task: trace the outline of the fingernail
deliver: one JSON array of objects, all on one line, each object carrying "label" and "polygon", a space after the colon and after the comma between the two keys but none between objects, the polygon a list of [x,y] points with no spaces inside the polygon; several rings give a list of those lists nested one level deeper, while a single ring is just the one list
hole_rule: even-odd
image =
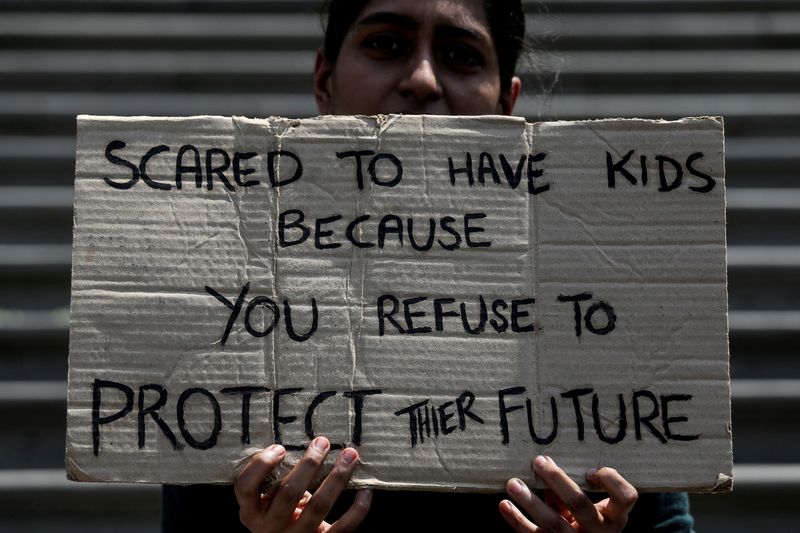
[{"label": "fingernail", "polygon": [[351,448],[346,448],[342,453],[342,457],[345,463],[352,464],[356,460],[357,456],[357,452]]},{"label": "fingernail", "polygon": [[266,453],[270,459],[280,457],[285,454],[285,448],[279,444],[273,444],[266,449]]},{"label": "fingernail", "polygon": [[545,454],[545,459],[549,462],[553,462],[554,464],[554,462],[550,456],[546,455]]},{"label": "fingernail", "polygon": [[542,467],[546,464],[548,460],[547,457],[546,457],[542,455],[538,455],[534,460],[534,465],[537,467]]},{"label": "fingernail", "polygon": [[502,510],[508,513],[512,512],[513,508],[511,503],[507,500],[503,500],[500,504]]},{"label": "fingernail", "polygon": [[591,468],[587,473],[587,478],[593,477],[597,472],[599,470],[596,468]]},{"label": "fingernail", "polygon": [[324,451],[328,449],[329,444],[328,440],[324,437],[317,437],[313,442],[312,444],[314,448],[320,451]]},{"label": "fingernail", "polygon": [[527,487],[520,479],[514,478],[509,485],[509,490],[514,494],[518,495],[522,495],[526,493]]}]

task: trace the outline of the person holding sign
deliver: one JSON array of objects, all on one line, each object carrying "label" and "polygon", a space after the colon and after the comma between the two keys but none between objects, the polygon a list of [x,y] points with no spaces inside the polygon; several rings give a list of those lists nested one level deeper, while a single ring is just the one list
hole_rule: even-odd
[{"label": "person holding sign", "polygon": [[[524,14],[519,0],[428,0],[421,2],[397,0],[328,0],[328,21],[323,49],[317,55],[314,77],[314,91],[320,114],[375,114],[510,115],[521,89],[520,79],[513,74],[525,40]],[[251,531],[351,531],[360,526],[364,530],[497,530],[509,525],[516,531],[569,531],[600,532],[635,531],[692,531],[686,494],[650,494],[637,499],[637,490],[612,468],[591,469],[586,477],[588,484],[609,495],[594,502],[550,457],[538,456],[532,462],[533,471],[549,488],[542,497],[517,478],[508,481],[506,488],[510,498],[500,501],[495,495],[376,491],[358,491],[354,498],[338,500],[360,459],[353,447],[342,450],[331,471],[313,495],[308,490],[332,446],[325,437],[317,437],[308,447],[303,458],[282,481],[264,490],[265,481],[281,463],[286,450],[277,443],[257,453],[239,474],[234,487],[241,521]],[[230,525],[221,522],[234,514],[230,494],[223,489],[165,487],[164,529],[186,527],[179,517],[206,509],[220,517],[211,523],[201,519],[205,530],[217,523],[229,531]],[[340,518],[330,523],[324,521],[331,510]]]}]

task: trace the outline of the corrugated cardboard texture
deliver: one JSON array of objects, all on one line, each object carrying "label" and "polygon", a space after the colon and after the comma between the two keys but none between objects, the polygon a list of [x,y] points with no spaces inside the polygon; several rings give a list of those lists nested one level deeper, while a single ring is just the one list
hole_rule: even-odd
[{"label": "corrugated cardboard texture", "polygon": [[210,117],[130,118],[81,116],[78,121],[66,468],[72,479],[170,483],[229,482],[253,448],[279,441],[292,450],[286,467],[298,458],[311,435],[326,434],[334,444],[357,444],[363,461],[353,480],[356,486],[445,490],[499,490],[512,475],[538,485],[529,467],[532,456],[548,453],[579,483],[591,466],[612,465],[641,490],[728,490],[732,471],[728,363],[723,125],[720,118],[691,118],[673,122],[636,120],[536,123],[508,117],[334,117],[303,120]]}]

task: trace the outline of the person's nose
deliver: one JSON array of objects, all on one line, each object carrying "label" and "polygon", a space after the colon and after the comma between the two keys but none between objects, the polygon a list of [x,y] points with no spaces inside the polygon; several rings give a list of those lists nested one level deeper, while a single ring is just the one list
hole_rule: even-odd
[{"label": "person's nose", "polygon": [[410,97],[414,99],[419,103],[426,103],[437,100],[442,97],[443,93],[441,82],[437,74],[435,63],[429,55],[425,54],[418,57],[416,56],[411,60],[406,74],[400,82],[398,88],[401,94],[406,97]]}]

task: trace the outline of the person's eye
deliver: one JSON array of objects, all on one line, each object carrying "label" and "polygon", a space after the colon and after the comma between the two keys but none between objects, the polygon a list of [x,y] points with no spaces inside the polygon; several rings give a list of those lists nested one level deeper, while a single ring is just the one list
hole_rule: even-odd
[{"label": "person's eye", "polygon": [[374,57],[380,59],[393,59],[399,57],[405,53],[407,46],[404,40],[400,37],[391,33],[379,33],[370,36],[363,41],[362,46],[365,49]]},{"label": "person's eye", "polygon": [[470,71],[482,67],[485,63],[482,53],[470,45],[456,42],[457,43],[447,43],[442,46],[440,52],[445,63],[451,67],[460,70],[466,70]]}]

